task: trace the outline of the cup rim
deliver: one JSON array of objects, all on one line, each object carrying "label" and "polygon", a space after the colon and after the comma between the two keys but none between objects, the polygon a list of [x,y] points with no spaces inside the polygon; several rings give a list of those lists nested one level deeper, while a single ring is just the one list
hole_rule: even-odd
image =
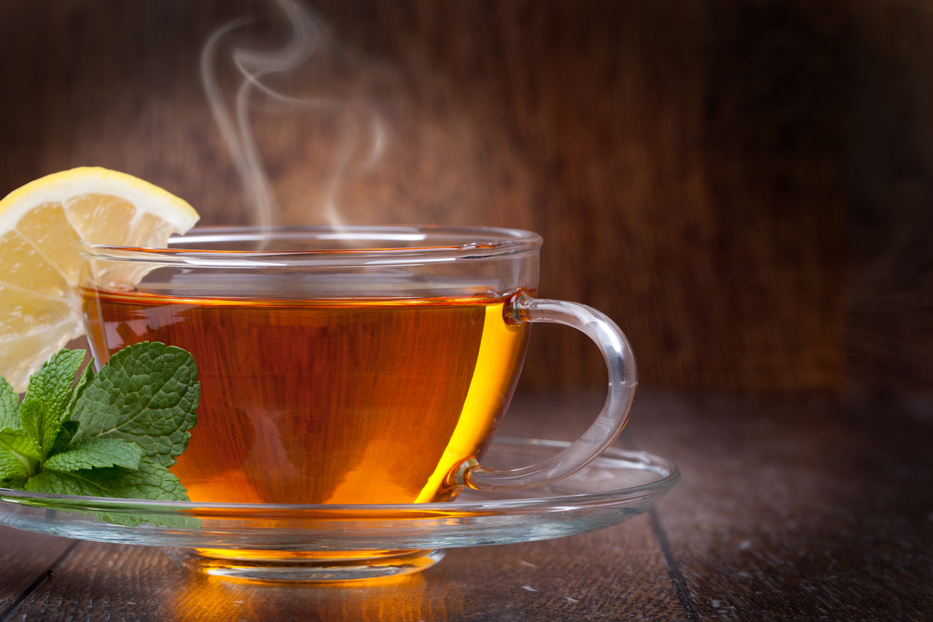
[{"label": "cup rim", "polygon": [[[416,226],[275,226],[271,227],[214,225],[193,228],[186,234],[170,238],[165,248],[114,245],[80,242],[80,254],[86,259],[139,262],[162,264],[210,264],[235,265],[239,263],[269,265],[316,263],[391,264],[423,262],[488,260],[537,252],[543,242],[541,236],[530,231],[512,228],[420,225]],[[335,243],[317,248],[276,250],[274,240],[293,243],[301,241]],[[235,250],[220,248],[197,248],[193,245],[224,243],[266,243],[254,250]],[[339,247],[341,243],[356,242],[356,247]]]}]

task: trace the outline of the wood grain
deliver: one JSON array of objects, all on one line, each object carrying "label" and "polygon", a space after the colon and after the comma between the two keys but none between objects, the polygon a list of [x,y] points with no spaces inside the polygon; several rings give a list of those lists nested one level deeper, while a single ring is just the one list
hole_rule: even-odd
[{"label": "wood grain", "polygon": [[[555,620],[623,619],[682,620],[683,607],[669,578],[668,566],[647,515],[598,532],[550,541],[450,551],[444,561],[420,574],[370,585],[296,586],[230,581],[198,574],[191,564],[187,553],[132,546],[82,543],[52,571],[10,615],[10,619],[211,620],[460,620],[473,619],[516,620]],[[550,407],[542,410],[535,396],[520,398],[502,433],[525,437],[535,432],[565,439],[577,433],[575,419],[564,416],[563,407],[575,405],[589,411],[600,401],[597,394],[565,395],[551,400]]]},{"label": "wood grain", "polygon": [[646,517],[597,536],[579,536],[560,541],[451,552],[441,564],[422,574],[374,585],[317,587],[232,582],[194,574],[193,570],[156,549],[116,545],[82,544],[14,614],[24,619],[201,620],[374,620],[553,619],[622,619],[639,614],[658,620],[680,620],[681,608],[672,589],[662,588],[668,576]]},{"label": "wood grain", "polygon": [[[337,42],[293,75],[271,83],[297,98],[338,97],[347,106],[285,111],[256,97],[252,118],[262,158],[280,200],[282,222],[324,222],[333,203],[347,223],[484,224],[532,228],[545,236],[541,295],[585,302],[604,310],[627,331],[638,354],[644,385],[671,388],[767,393],[852,390],[926,392],[933,383],[930,273],[933,187],[933,126],[929,119],[932,15],[921,0],[822,3],[724,0],[711,3],[590,0],[586,2],[343,2],[323,0],[313,5]],[[275,50],[288,36],[281,14],[272,2],[6,1],[0,9],[0,145],[0,193],[50,171],[94,163],[140,175],[189,199],[211,224],[250,222],[250,209],[230,156],[209,114],[198,76],[199,50],[215,29],[246,14],[256,17],[226,48]],[[586,339],[569,331],[545,328],[533,341],[524,387],[595,385],[603,382],[602,360]],[[373,118],[379,118],[387,138],[381,155],[369,163]],[[229,67],[219,73],[231,91]]]},{"label": "wood grain", "polygon": [[[933,459],[926,446],[933,430],[930,403],[898,400],[762,399],[643,392],[620,443],[673,459],[682,470],[682,482],[648,514],[605,530],[558,540],[450,551],[446,559],[419,575],[373,585],[295,586],[228,581],[195,573],[183,555],[152,548],[82,542],[66,554],[73,541],[0,529],[0,550],[7,552],[0,567],[0,619],[175,620],[370,620],[666,620],[928,620],[933,606]],[[501,431],[507,435],[570,438],[578,433],[574,409],[587,413],[602,400],[597,392],[538,392],[519,396]]]},{"label": "wood grain", "polygon": [[26,533],[3,525],[0,529],[0,541],[4,542],[0,550],[0,619],[11,609],[18,605],[19,601],[29,593],[35,585],[46,579],[49,572],[75,545],[76,541],[63,538]]},{"label": "wood grain", "polygon": [[681,489],[658,508],[659,526],[666,535],[698,619],[748,620],[753,619],[916,620],[927,620],[933,607],[933,538],[933,486],[933,457],[927,449],[933,430],[930,406],[908,408],[896,402],[843,403],[811,399],[791,401],[718,399],[647,395],[639,404],[636,421],[652,416],[652,424],[638,427],[633,440],[640,447],[674,456],[684,474]]}]

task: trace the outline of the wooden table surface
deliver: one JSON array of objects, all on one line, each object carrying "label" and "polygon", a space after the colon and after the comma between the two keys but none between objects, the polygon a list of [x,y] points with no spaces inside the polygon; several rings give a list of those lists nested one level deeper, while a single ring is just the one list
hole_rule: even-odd
[{"label": "wooden table surface", "polygon": [[[375,585],[331,587],[243,583],[198,575],[159,549],[76,541],[0,528],[0,620],[92,619],[229,620],[668,620],[932,620],[933,614],[933,409],[929,402],[888,399],[876,401],[702,397],[642,392],[619,445],[653,452],[676,461],[683,473],[681,483],[649,513],[603,531],[551,541],[450,551],[444,561],[420,574]],[[595,394],[518,395],[501,433],[568,440],[577,433],[602,399]]]}]

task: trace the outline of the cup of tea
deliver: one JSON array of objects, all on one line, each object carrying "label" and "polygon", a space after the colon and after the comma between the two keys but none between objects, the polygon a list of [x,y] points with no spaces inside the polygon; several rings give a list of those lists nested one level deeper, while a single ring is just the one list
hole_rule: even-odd
[{"label": "cup of tea", "polygon": [[[540,236],[527,231],[487,228],[421,227],[204,227],[174,239],[163,249],[86,245],[80,289],[90,347],[98,365],[125,346],[142,341],[158,341],[190,350],[200,370],[201,399],[189,446],[173,468],[194,502],[269,504],[403,504],[449,500],[461,489],[508,490],[540,485],[565,477],[586,465],[613,441],[627,421],[637,385],[634,359],[624,334],[602,313],[577,303],[537,298]],[[609,386],[605,406],[581,438],[545,462],[514,469],[485,468],[481,459],[509,403],[523,363],[531,323],[564,323],[585,333],[598,345],[608,366]]]}]

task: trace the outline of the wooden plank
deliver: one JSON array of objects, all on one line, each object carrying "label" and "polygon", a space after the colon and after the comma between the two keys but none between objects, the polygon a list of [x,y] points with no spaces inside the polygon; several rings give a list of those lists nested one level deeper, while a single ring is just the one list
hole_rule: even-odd
[{"label": "wooden plank", "polygon": [[75,540],[26,532],[0,525],[0,617],[23,598],[39,583],[46,578],[60,559],[76,544]]},{"label": "wooden plank", "polygon": [[933,506],[933,454],[928,450],[933,426],[928,407],[915,417],[891,402],[842,404],[827,400],[747,400],[716,398],[682,398],[641,394],[635,416],[638,441],[646,448],[675,460],[684,472],[680,488],[658,506],[659,525],[688,588],[690,601],[700,619],[755,620],[821,619],[844,620],[928,620],[933,607],[933,553],[930,510]]},{"label": "wooden plank", "polygon": [[683,615],[645,516],[598,533],[545,542],[451,551],[441,563],[421,574],[367,586],[329,586],[254,584],[204,576],[153,548],[83,543],[15,613],[25,619],[196,620],[262,619],[267,620],[313,619],[340,620],[457,620],[461,619],[540,620],[628,619],[640,616],[654,620],[680,620]]},{"label": "wooden plank", "polygon": [[[19,619],[374,619],[390,617],[405,620],[496,619],[820,620],[927,620],[933,607],[933,554],[930,510],[933,506],[933,457],[926,447],[933,428],[930,404],[888,401],[843,403],[825,399],[773,400],[674,396],[642,392],[622,442],[675,460],[684,472],[681,485],[650,514],[599,532],[552,541],[452,551],[440,564],[421,574],[373,585],[322,587],[248,584],[203,576],[156,548],[80,543],[55,566],[70,541],[0,529],[4,594],[8,617]],[[571,437],[587,420],[601,394],[519,398],[502,431],[516,436]],[[26,589],[29,597],[11,611]]]},{"label": "wooden plank", "polygon": [[[290,586],[230,581],[198,574],[190,566],[154,548],[82,543],[15,612],[25,618],[144,620],[148,619],[203,620],[259,619],[268,620],[310,619],[359,620],[380,619],[423,620],[493,619],[498,620],[683,619],[683,610],[647,514],[620,525],[589,534],[543,542],[452,550],[438,565],[418,575],[368,586]],[[503,432],[516,436],[569,437],[577,433],[566,408],[572,404],[587,413],[593,412],[602,397],[592,393],[551,401],[548,409],[534,399],[520,399]]]}]

